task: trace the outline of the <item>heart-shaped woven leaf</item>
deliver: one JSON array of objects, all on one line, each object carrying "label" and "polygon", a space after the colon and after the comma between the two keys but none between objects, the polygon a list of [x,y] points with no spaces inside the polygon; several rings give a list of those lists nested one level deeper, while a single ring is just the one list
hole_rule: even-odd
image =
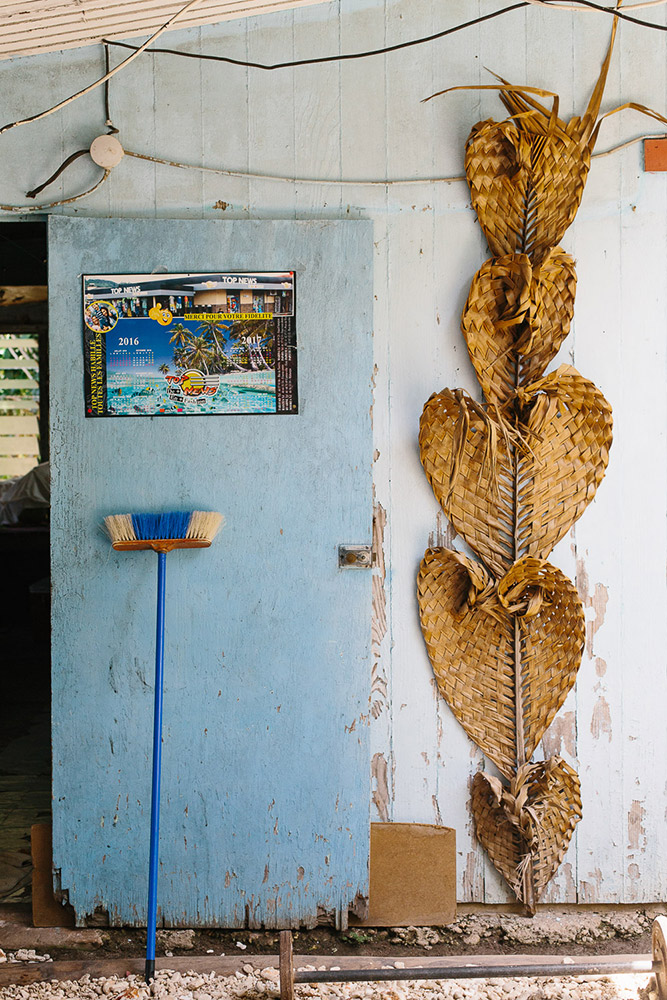
[{"label": "heart-shaped woven leaf", "polygon": [[[419,439],[422,464],[440,504],[456,529],[497,578],[507,571],[516,557],[530,555],[545,559],[591,502],[608,464],[612,433],[611,407],[593,383],[583,378],[571,366],[564,366],[518,392],[522,410],[519,432],[523,443],[514,448],[508,437],[508,429],[460,390],[444,390],[428,399],[421,418]],[[518,467],[515,485],[514,450]]]},{"label": "heart-shaped woven leaf", "polygon": [[519,428],[533,452],[519,456],[517,553],[545,558],[581,515],[593,498],[606,470],[612,438],[612,413],[610,405],[596,386],[569,366],[563,366],[519,392],[525,409]]},{"label": "heart-shaped woven leaf", "polygon": [[533,107],[515,118],[502,121],[487,120],[474,125],[466,145],[465,170],[471,192],[472,203],[494,257],[509,253],[528,253],[534,265],[538,264],[551,249],[559,244],[563,235],[573,220],[581,200],[590,163],[590,148],[581,139],[579,118],[567,123],[552,117],[547,110]]},{"label": "heart-shaped woven leaf", "polygon": [[[518,762],[530,757],[574,683],[585,641],[585,617],[575,587],[555,566],[529,557],[516,563],[496,587],[483,566],[451,550],[440,548],[427,549],[418,574],[418,597],[422,629],[439,690],[470,737],[508,778]],[[519,706],[517,702],[516,642],[520,647]],[[517,741],[522,745],[522,752],[517,755]]]},{"label": "heart-shaped woven leaf", "polygon": [[419,441],[422,464],[439,502],[455,528],[496,577],[502,576],[511,565],[514,557],[513,530],[512,458],[500,426],[481,407],[461,390],[445,389],[429,398],[425,406],[420,423]]},{"label": "heart-shaped woven leaf", "polygon": [[541,266],[533,268],[527,254],[513,254],[486,261],[474,277],[462,318],[462,328],[473,365],[487,401],[505,404],[512,398],[517,385],[517,355],[519,368],[519,385],[525,385],[540,377],[568,334],[573,313],[576,284],[574,260],[559,247],[546,256]]},{"label": "heart-shaped woven leaf", "polygon": [[567,849],[575,827],[582,815],[579,778],[576,772],[561,758],[555,757],[547,761],[529,765],[517,774],[509,789],[500,787],[499,780],[480,771],[474,776],[472,787],[472,810],[475,820],[477,836],[496,868],[504,877],[520,901],[526,902],[524,874],[528,858],[532,866],[532,880],[536,902],[558,868]]}]

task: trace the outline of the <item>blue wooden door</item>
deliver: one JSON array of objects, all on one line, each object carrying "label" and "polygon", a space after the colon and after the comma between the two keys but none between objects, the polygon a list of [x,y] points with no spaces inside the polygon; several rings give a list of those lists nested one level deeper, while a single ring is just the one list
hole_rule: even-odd
[{"label": "blue wooden door", "polygon": [[[51,451],[53,467],[52,554],[53,612],[53,789],[54,863],[80,923],[97,909],[107,911],[112,924],[146,924],[156,560],[154,553],[114,553],[98,527],[105,513],[208,508],[226,514],[227,528],[208,550],[175,552],[168,557],[159,917],[170,926],[284,926],[313,923],[324,910],[345,926],[349,906],[361,905],[368,892],[369,804],[370,572],[338,569],[339,543],[371,543],[372,226],[366,222],[191,221],[52,218],[49,224]],[[297,273],[299,415],[84,418],[81,303],[81,274],[293,270]]]}]

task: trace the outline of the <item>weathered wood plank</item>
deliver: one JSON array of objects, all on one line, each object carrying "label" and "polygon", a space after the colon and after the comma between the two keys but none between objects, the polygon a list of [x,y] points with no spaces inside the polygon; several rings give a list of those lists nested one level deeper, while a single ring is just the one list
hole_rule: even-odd
[{"label": "weathered wood plank", "polygon": [[[432,219],[406,205],[405,192],[392,188],[389,192],[389,205],[395,210],[391,223],[386,294],[390,301],[389,344],[392,386],[390,402],[391,436],[391,495],[392,551],[393,657],[392,668],[394,775],[395,798],[393,818],[397,821],[448,823],[439,814],[437,799],[436,723],[437,704],[427,657],[410,655],[422,642],[417,613],[415,573],[425,542],[422,524],[432,515],[434,503],[426,478],[417,479],[420,469],[415,443],[423,401],[430,393],[427,380],[432,371],[433,319],[431,292],[433,281],[433,240]],[[420,104],[421,99],[433,90],[433,65],[430,51],[424,50],[418,61],[413,60],[409,49],[393,53],[386,72],[387,116],[387,171],[390,177],[430,176],[435,163],[434,106]],[[429,31],[432,24],[432,4],[420,1],[412,4],[409,25],[398,6],[387,9],[387,45],[412,37],[416,24],[420,31]],[[411,372],[411,379],[399,380],[398,371]],[[416,201],[423,193],[410,191],[408,197]]]},{"label": "weathered wood plank", "polygon": [[[55,9],[35,10],[34,4],[26,16],[26,7],[13,3],[0,5],[0,25],[3,29],[0,44],[0,58],[46,53],[51,51],[89,45],[100,41],[104,37],[125,38],[152,33],[173,16],[181,7],[159,0],[143,0],[142,5],[132,4],[131,12],[121,7],[110,13],[103,0],[89,0],[84,10],[73,3],[59,3]],[[210,24],[229,19],[243,18],[323,2],[323,0],[248,0],[241,3],[209,0],[183,16],[183,23],[189,26]]]},{"label": "weathered wood plank", "polygon": [[31,359],[27,357],[19,359],[13,358],[0,358],[0,370],[8,370],[37,369],[39,368],[39,362],[35,359]]},{"label": "weathered wood plank", "polygon": [[[202,150],[200,161],[208,166],[226,169],[247,170],[250,156],[250,103],[249,82],[252,71],[243,67],[227,66],[204,61],[198,67],[200,81],[198,90],[192,95],[199,105],[199,128],[201,133],[197,144]],[[203,173],[200,206],[203,216],[224,219],[249,217],[249,180],[241,178],[230,178]],[[245,59],[249,58],[249,21],[244,19],[226,22],[199,34],[197,48],[207,53],[223,51],[233,58]],[[184,162],[194,162],[193,152],[187,152]],[[266,17],[251,22],[263,26]],[[224,96],[220,102],[215,96],[220,94]],[[263,35],[268,36],[268,32],[264,26]]]},{"label": "weathered wood plank", "polygon": [[0,457],[0,476],[7,478],[11,478],[24,475],[37,465],[35,458],[25,457]]},{"label": "weathered wood plank", "polygon": [[[664,388],[667,371],[666,341],[654,333],[657,318],[667,310],[667,290],[661,265],[667,251],[667,188],[642,171],[641,150],[627,150],[619,167],[621,174],[620,244],[621,306],[619,320],[625,377],[623,407],[619,415],[637,475],[623,477],[622,489],[625,514],[619,538],[623,588],[623,646],[616,668],[623,673],[623,809],[625,826],[623,899],[632,902],[664,898],[667,893],[667,874],[663,860],[667,853],[667,791],[661,762],[667,757],[667,736],[663,707],[667,702],[667,680],[664,670],[667,626],[664,611],[667,594],[665,574],[667,487],[663,470],[667,463],[667,409]],[[654,68],[625,49],[619,53],[619,73],[623,92],[631,85],[639,100],[655,105],[657,94],[667,92],[667,69],[662,61]],[[647,406],[643,414],[637,407],[632,389],[640,379]],[[633,113],[620,114],[622,135],[634,127]],[[665,24],[665,10],[660,11],[660,23]]]},{"label": "weathered wood plank", "polygon": [[[52,532],[54,744],[54,861],[79,920],[101,905],[114,923],[142,924],[147,853],[153,630],[155,569],[152,557],[113,554],[95,527],[104,512],[169,504],[221,507],[230,527],[199,559],[174,555],[168,592],[161,848],[161,919],[172,925],[279,926],[316,923],[320,906],[344,926],[348,907],[367,895],[370,785],[368,743],[370,575],[339,571],[336,548],[344,541],[370,542],[372,510],[370,417],[372,231],[368,223],[290,223],[52,220],[52,438],[54,453]],[[70,377],[81,365],[79,345],[68,334],[82,268],[106,274],[118,260],[136,274],[154,259],[157,246],[170,271],[186,271],[197,254],[251,270],[259,261],[292,265],[298,274],[300,414],[292,418],[232,417],[225,419],[84,421],[80,380]],[[80,601],[96,623],[94,648]],[[72,505],[72,490],[89,499]],[[345,504],[338,501],[341,482],[345,484]],[[330,311],[327,296],[333,296],[339,309]],[[177,466],[163,457],[179,455]]]},{"label": "weathered wood plank", "polygon": [[38,456],[40,453],[40,446],[38,441],[35,437],[3,435],[2,421],[0,418],[0,455],[5,456]]},{"label": "weathered wood plank", "polygon": [[[620,274],[621,256],[618,209],[620,194],[619,164],[601,160],[592,168],[586,192],[568,244],[576,258],[578,279],[574,331],[574,359],[576,368],[599,387],[613,407],[614,437],[607,474],[593,502],[574,527],[577,568],[576,582],[587,620],[586,646],[577,682],[577,748],[584,814],[576,832],[578,901],[589,903],[622,901],[623,792],[622,684],[610,684],[609,669],[620,669],[623,646],[623,591],[615,537],[609,526],[624,521],[620,487],[627,458],[622,413],[619,409],[623,393],[624,367],[618,318],[620,314],[620,283],[610,276]],[[593,39],[590,27],[584,29],[592,50],[602,56],[607,42],[601,32]],[[617,62],[613,63],[608,82],[608,100],[612,101],[619,88]],[[583,50],[576,50],[576,74],[583,75]],[[618,135],[617,123],[610,121],[608,138]],[[605,349],[599,349],[602,330],[605,335]],[[580,83],[580,102],[586,96]],[[604,824],[598,820],[603,813],[607,818]]]},{"label": "weathered wood plank", "polygon": [[2,378],[0,381],[0,390],[9,391],[20,389],[39,389],[39,384],[35,379],[31,378],[13,379],[15,378]]},{"label": "weathered wood plank", "polygon": [[39,428],[38,421],[35,416],[0,416],[0,436],[9,435],[37,435]]},{"label": "weathered wood plank", "polygon": [[[376,562],[373,572],[372,661],[370,725],[372,793],[371,819],[387,822],[394,817],[392,725],[393,710],[390,667],[392,659],[392,617],[390,560],[392,523],[389,515],[391,488],[389,393],[391,376],[388,332],[391,308],[387,288],[388,246],[387,190],[383,187],[345,187],[341,191],[344,216],[373,218],[374,244],[374,391],[372,418],[374,449],[374,542]],[[340,170],[345,179],[387,177],[385,82],[385,58],[379,57],[370,60],[350,60],[340,65]],[[372,49],[385,45],[386,32],[383,11],[360,0],[343,0],[339,22],[341,52],[351,52],[358,48],[360,38]]]},{"label": "weathered wood plank", "polygon": [[[233,151],[241,169],[246,169],[255,174],[271,174],[290,178],[296,175],[296,125],[295,121],[296,77],[298,70],[287,67],[278,71],[249,70],[247,78],[247,138],[245,146],[241,142],[239,151]],[[247,51],[249,60],[267,63],[284,62],[294,59],[294,14],[290,13],[247,21]],[[248,179],[247,211],[250,216],[262,218],[296,218],[295,187],[290,183],[266,181],[259,176]]]},{"label": "weathered wood plank", "polygon": [[[208,163],[209,138],[213,146],[215,132],[224,134],[226,117],[216,98],[216,88],[202,89],[203,63],[165,56],[151,58],[155,91],[152,120],[154,135],[153,148],[169,159],[193,165]],[[196,169],[177,169],[159,165],[156,170],[155,217],[202,218],[204,174]],[[200,28],[177,30],[170,39],[170,47],[192,51],[200,51]],[[162,266],[159,253],[160,248],[156,248],[156,267]],[[220,76],[228,67],[216,67]],[[146,147],[142,138],[142,150]]]},{"label": "weathered wood plank", "polygon": [[0,306],[9,306],[33,302],[41,302],[47,300],[47,286],[43,285],[31,285],[11,286],[5,285],[0,287]]},{"label": "weathered wood plank", "polygon": [[[341,66],[336,62],[317,66],[303,66],[295,70],[294,105],[295,151],[295,171],[298,176],[318,178],[337,179],[341,174],[341,91]],[[310,58],[313,52],[318,51],[334,54],[340,50],[340,28],[338,18],[324,18],[321,8],[313,7],[294,13],[294,59]],[[298,218],[326,217],[340,217],[342,202],[342,189],[334,185],[297,185],[294,190],[295,211]]]},{"label": "weathered wood plank", "polygon": [[23,396],[18,396],[2,395],[0,398],[0,412],[11,410],[18,410],[27,413],[36,413],[39,409],[39,405],[38,400]]},{"label": "weathered wood plank", "polygon": [[[574,331],[557,360],[570,360],[606,392],[614,406],[616,427],[609,472],[594,503],[551,559],[579,582],[591,635],[577,687],[543,741],[544,753],[561,752],[583,774],[585,818],[548,896],[549,901],[639,901],[665,897],[660,856],[666,793],[656,762],[665,749],[658,715],[663,689],[664,525],[663,356],[660,341],[666,282],[662,269],[665,226],[664,175],[643,175],[640,150],[634,148],[594,162],[578,220],[563,242],[577,259],[579,278]],[[476,390],[457,320],[473,274],[488,252],[471,213],[466,186],[329,189],[200,175],[125,159],[93,198],[63,211],[90,215],[139,216],[286,217],[326,214],[373,219],[376,389],[374,420],[376,501],[382,509],[385,564],[375,588],[385,597],[374,697],[380,707],[371,732],[375,812],[382,819],[433,820],[434,796],[444,822],[456,826],[461,856],[459,898],[491,901],[506,898],[470,831],[466,783],[482,761],[430,686],[430,670],[416,619],[413,573],[428,541],[449,538],[417,460],[416,423],[429,392],[448,384]],[[559,90],[563,115],[582,111],[610,34],[606,18],[534,8],[512,14],[429,45],[340,66],[272,72],[177,62],[166,56],[145,56],[111,83],[112,114],[129,149],[285,176],[338,169],[343,178],[460,173],[464,140],[475,120],[502,113],[495,93],[458,92],[421,106],[420,98],[449,85],[491,82],[484,65],[513,80]],[[301,54],[347,51],[418,36],[480,13],[472,0],[453,0],[441,11],[428,6],[343,0],[339,3],[180,32],[170,38],[191,48],[276,61]],[[26,190],[45,179],[64,156],[85,142],[82,122],[101,122],[101,91],[32,127],[4,135],[3,201],[23,204]],[[42,110],[46,88],[56,101],[100,71],[100,53],[91,47],[78,56],[52,54],[7,65],[0,79],[7,120]],[[664,110],[666,66],[644,32],[623,24],[603,107],[632,97]],[[600,149],[644,130],[644,121],[631,113],[603,125]],[[80,190],[91,176],[81,163],[44,194],[44,201]]]},{"label": "weathered wood plank", "polygon": [[[433,213],[433,289],[432,336],[430,344],[431,373],[424,380],[423,405],[430,394],[445,387],[462,387],[478,399],[481,395],[460,329],[460,317],[472,277],[488,252],[471,208],[467,183],[461,180],[424,189],[424,196]],[[484,767],[484,757],[465,733],[442,698],[438,695],[435,751],[438,763],[436,800],[443,821],[457,830],[458,884],[457,898],[461,901],[484,899],[485,856],[477,842],[469,806],[470,780],[475,771]],[[479,116],[479,96],[473,91],[439,97],[432,102],[435,143],[434,171],[436,176],[462,176],[465,140],[472,124]],[[433,91],[460,83],[477,83],[480,77],[479,55],[482,28],[475,27],[453,39],[445,39],[433,45]],[[441,509],[433,500],[427,535],[422,531],[420,556],[427,546],[463,547]],[[468,4],[459,2],[447,9],[453,23],[468,18]]]}]

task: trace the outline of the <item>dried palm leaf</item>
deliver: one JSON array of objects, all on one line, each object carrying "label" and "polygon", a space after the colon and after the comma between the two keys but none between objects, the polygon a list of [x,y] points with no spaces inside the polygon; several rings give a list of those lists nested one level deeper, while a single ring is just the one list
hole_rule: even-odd
[{"label": "dried palm leaf", "polygon": [[554,372],[518,391],[518,397],[523,406],[523,415],[518,427],[531,443],[531,452],[518,455],[516,526],[516,553],[546,558],[557,543],[579,518],[593,498],[606,470],[612,438],[612,413],[610,405],[593,383],[583,377],[570,366],[562,365]]},{"label": "dried palm leaf", "polygon": [[506,425],[498,411],[492,416],[462,391],[443,390],[426,401],[420,424],[419,442],[422,464],[436,496],[452,524],[497,578],[503,575],[517,558],[527,554],[545,559],[592,500],[608,464],[612,433],[611,408],[598,389],[569,366],[561,366],[557,371],[516,392],[523,411],[518,433]]},{"label": "dried palm leaf", "polygon": [[575,681],[585,641],[585,618],[575,588],[561,571],[547,563],[530,558],[519,560],[497,586],[482,566],[452,550],[432,547],[426,551],[418,576],[418,596],[422,628],[438,688],[466,732],[507,778],[531,756]]},{"label": "dried palm leaf", "polygon": [[502,874],[520,901],[528,904],[532,909],[560,864],[571,839],[574,829],[582,814],[579,778],[575,771],[558,756],[546,761],[527,765],[519,769],[508,788],[493,776],[480,772],[475,775],[472,786],[472,808],[478,838],[488,853],[494,865]]},{"label": "dried palm leaf", "polygon": [[476,373],[488,402],[504,405],[513,400],[517,385],[524,385],[540,377],[568,334],[573,313],[576,284],[574,260],[560,248],[555,248],[545,258],[541,266],[533,268],[527,254],[511,254],[486,261],[474,277],[462,318],[462,328]]},{"label": "dried palm leaf", "polygon": [[560,243],[565,232],[573,220],[581,200],[590,164],[590,149],[582,148],[577,134],[570,134],[568,127],[553,129],[544,135],[545,120],[550,121],[547,112],[530,111],[519,120],[483,121],[473,128],[466,147],[465,166],[473,205],[493,255],[498,256],[509,253],[528,253],[534,264],[539,264],[550,250]]},{"label": "dried palm leaf", "polygon": [[[460,390],[444,390],[429,399],[420,420],[420,452],[426,474],[449,520],[486,565],[444,549],[428,549],[419,571],[418,588],[422,628],[438,685],[460,723],[510,783],[481,773],[474,778],[472,803],[479,839],[520,900],[534,913],[535,902],[560,863],[581,813],[578,776],[559,758],[533,765],[527,762],[574,682],[584,643],[585,616],[572,583],[544,559],[589,504],[606,470],[612,427],[610,406],[594,385],[567,366],[540,378],[570,329],[576,280],[572,261],[557,245],[577,212],[603,116],[599,115],[617,24],[585,114],[566,123],[558,117],[558,96],[535,88],[513,86],[501,79],[496,87],[510,117],[503,122],[485,121],[473,127],[466,149],[466,170],[474,206],[494,256],[475,275],[461,324],[487,403],[485,409]],[[537,98],[553,97],[551,109]],[[627,105],[662,119],[643,106]]]},{"label": "dried palm leaf", "polygon": [[[539,264],[550,250],[557,245],[573,220],[581,200],[599,127],[598,116],[618,26],[614,22],[609,46],[585,114],[565,122],[558,117],[558,99],[554,92],[512,85],[498,76],[500,84],[494,85],[511,117],[501,123],[490,119],[478,123],[473,127],[466,146],[465,167],[474,207],[494,257],[509,253],[529,253],[533,264]],[[551,109],[537,100],[534,93],[554,98]],[[490,89],[486,87],[454,87],[438,92],[427,99],[458,89]]]},{"label": "dried palm leaf", "polygon": [[432,395],[425,405],[420,424],[419,442],[422,464],[439,502],[455,528],[496,577],[504,575],[514,560],[514,499],[512,491],[512,451],[500,424],[461,390],[444,389],[440,393]]}]

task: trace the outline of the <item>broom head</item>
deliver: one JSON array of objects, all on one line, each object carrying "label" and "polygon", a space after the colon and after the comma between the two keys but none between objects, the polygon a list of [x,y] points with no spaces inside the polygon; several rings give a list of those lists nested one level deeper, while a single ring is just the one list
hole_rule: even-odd
[{"label": "broom head", "polygon": [[195,548],[208,547],[224,523],[224,517],[220,513],[203,511],[179,512],[128,514],[109,515],[104,518],[104,527],[111,540],[113,548],[120,551],[127,551],[143,549],[152,549],[159,552],[167,552],[177,548]]}]

